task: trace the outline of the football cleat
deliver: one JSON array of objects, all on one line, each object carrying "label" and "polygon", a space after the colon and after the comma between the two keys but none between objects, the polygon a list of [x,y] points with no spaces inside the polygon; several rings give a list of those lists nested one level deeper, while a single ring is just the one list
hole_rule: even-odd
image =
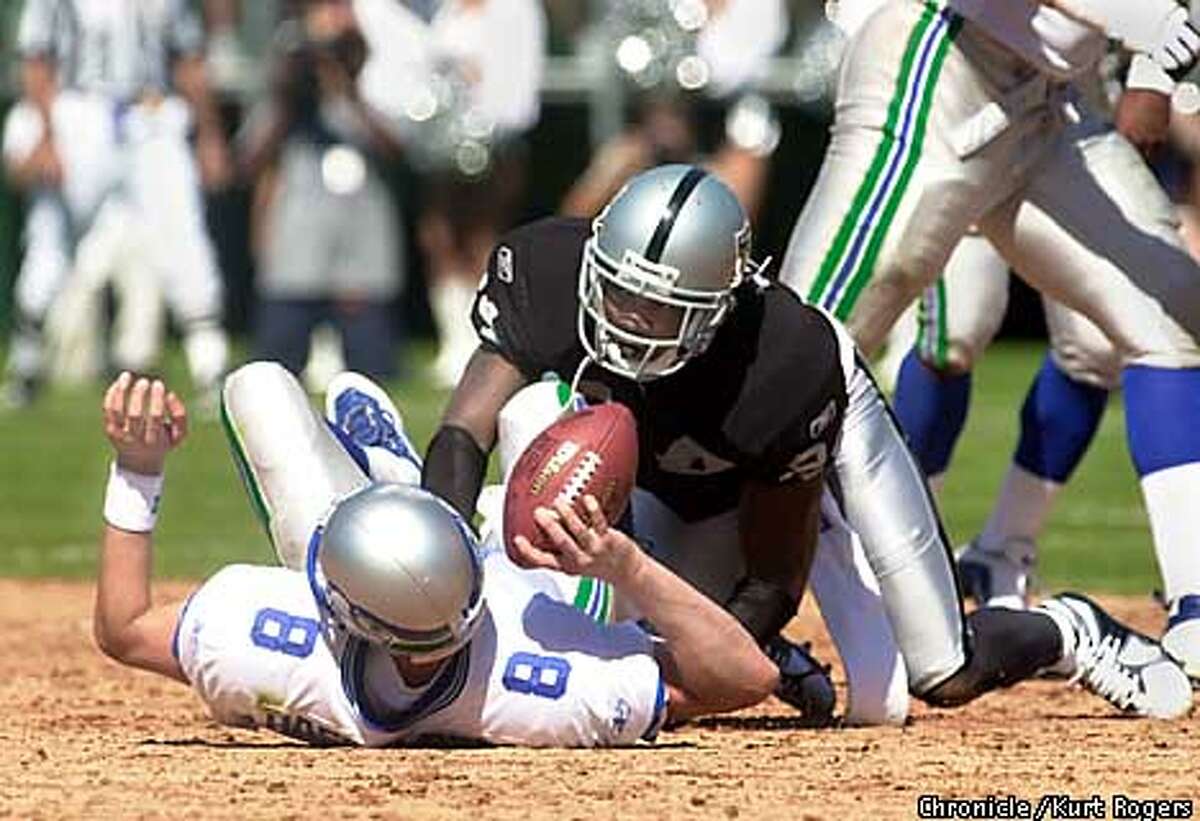
[{"label": "football cleat", "polygon": [[965,597],[973,598],[978,606],[1003,607],[1013,609],[1026,609],[1038,550],[1034,541],[1015,537],[989,550],[982,547],[977,536],[957,554],[958,570]]},{"label": "football cleat", "polygon": [[[354,372],[347,371],[339,374],[330,381],[326,393],[325,408],[327,420],[361,448],[382,448],[415,468],[419,475],[422,465],[421,457],[404,431],[401,414],[384,390],[366,377]],[[376,476],[372,462],[372,479],[391,479],[387,476]]]},{"label": "football cleat", "polygon": [[1159,719],[1173,719],[1185,715],[1192,707],[1192,693],[1188,678],[1157,642],[1119,622],[1086,596],[1064,593],[1045,601],[1038,607],[1059,622],[1069,624],[1075,635],[1074,647],[1066,649],[1065,655],[1072,657],[1076,671],[1072,679],[1124,712]]},{"label": "football cleat", "polygon": [[1182,666],[1185,672],[1194,683],[1200,685],[1200,595],[1185,595],[1176,599],[1170,606],[1168,623],[1161,642],[1163,648],[1169,656]]},{"label": "football cleat", "polygon": [[780,680],[774,695],[799,711],[809,726],[822,727],[831,725],[834,721],[833,713],[836,703],[836,695],[830,675],[830,667],[819,663],[811,654],[811,642],[798,645],[781,636],[775,636],[765,644],[764,651],[780,669]]}]

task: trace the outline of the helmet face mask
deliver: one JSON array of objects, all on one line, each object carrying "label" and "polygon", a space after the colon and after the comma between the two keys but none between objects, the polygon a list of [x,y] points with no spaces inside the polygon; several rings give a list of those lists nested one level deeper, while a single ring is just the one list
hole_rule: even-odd
[{"label": "helmet face mask", "polygon": [[483,616],[482,573],[476,540],[459,515],[433,495],[419,488],[378,483],[353,493],[337,503],[323,526],[317,529],[310,543],[307,564],[309,584],[323,614],[334,624],[354,636],[418,662],[433,662],[454,654],[470,641]]},{"label": "helmet face mask", "polygon": [[657,168],[633,178],[597,217],[584,250],[579,278],[578,335],[590,358],[607,369],[634,380],[647,381],[673,373],[706,349],[734,303],[733,290],[754,270],[749,258],[750,228],[737,198],[720,182],[696,168],[677,165]]}]

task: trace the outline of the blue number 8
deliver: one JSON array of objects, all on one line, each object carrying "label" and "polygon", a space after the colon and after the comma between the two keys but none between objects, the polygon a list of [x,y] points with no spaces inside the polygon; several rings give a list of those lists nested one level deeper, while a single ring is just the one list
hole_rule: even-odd
[{"label": "blue number 8", "polygon": [[252,642],[257,646],[269,650],[303,658],[311,654],[320,631],[319,624],[316,620],[293,615],[271,608],[265,608],[257,612],[250,636]]},{"label": "blue number 8", "polygon": [[512,654],[507,663],[502,681],[505,688],[514,692],[533,695],[550,699],[558,699],[564,694],[571,669],[570,665],[565,659],[522,652]]}]

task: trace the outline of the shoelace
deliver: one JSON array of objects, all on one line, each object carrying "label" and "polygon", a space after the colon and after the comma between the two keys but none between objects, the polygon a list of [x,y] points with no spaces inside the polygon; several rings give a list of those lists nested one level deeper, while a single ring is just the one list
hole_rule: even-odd
[{"label": "shoelace", "polygon": [[1072,683],[1082,680],[1093,692],[1123,710],[1142,709],[1144,692],[1138,674],[1119,661],[1118,656],[1123,642],[1118,636],[1107,635],[1091,651],[1089,659],[1081,659],[1078,671],[1072,679]]}]

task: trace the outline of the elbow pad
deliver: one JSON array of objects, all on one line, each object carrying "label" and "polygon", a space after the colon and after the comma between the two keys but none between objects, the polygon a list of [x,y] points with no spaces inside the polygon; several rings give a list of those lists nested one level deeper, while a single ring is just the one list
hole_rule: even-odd
[{"label": "elbow pad", "polygon": [[748,576],[741,580],[726,603],[726,608],[746,629],[760,645],[777,635],[797,612],[799,601],[784,585]]},{"label": "elbow pad", "polygon": [[440,497],[454,507],[468,523],[473,521],[476,502],[480,493],[487,465],[487,455],[468,431],[458,426],[442,425],[435,434],[427,450],[422,477],[422,486]]}]

